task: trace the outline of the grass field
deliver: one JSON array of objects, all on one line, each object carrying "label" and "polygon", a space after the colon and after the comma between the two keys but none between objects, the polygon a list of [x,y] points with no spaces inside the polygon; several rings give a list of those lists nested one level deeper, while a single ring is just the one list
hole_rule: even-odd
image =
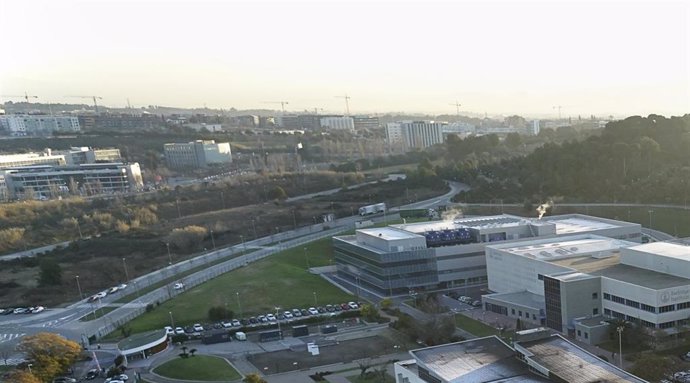
[{"label": "grass field", "polygon": [[389,375],[387,373],[382,381],[379,377],[374,377],[366,378],[359,375],[347,376],[346,379],[351,382],[354,383],[395,383],[395,379]]},{"label": "grass field", "polygon": [[180,358],[173,359],[155,368],[154,372],[159,375],[173,379],[186,380],[209,381],[231,381],[240,379],[241,375],[225,360],[219,357],[202,355],[198,355],[184,359]]},{"label": "grass field", "polygon": [[344,302],[352,300],[350,295],[333,286],[318,276],[307,272],[307,261],[310,267],[330,265],[332,261],[331,238],[326,238],[305,245],[278,253],[262,260],[220,276],[188,291],[131,321],[129,325],[134,333],[160,328],[170,323],[171,312],[176,326],[207,322],[208,309],[214,306],[223,306],[234,312],[236,318],[275,312],[276,305],[286,309],[310,307],[314,305],[315,294],[319,305]]},{"label": "grass field", "polygon": [[499,330],[492,327],[474,319],[468,317],[464,315],[455,315],[456,326],[478,337],[484,337],[494,335],[500,335],[504,338],[512,335],[512,331],[508,332],[505,332],[501,335]]}]

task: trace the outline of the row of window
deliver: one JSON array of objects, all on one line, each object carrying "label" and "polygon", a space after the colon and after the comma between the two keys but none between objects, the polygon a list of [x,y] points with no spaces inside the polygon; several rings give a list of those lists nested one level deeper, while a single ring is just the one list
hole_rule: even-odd
[{"label": "row of window", "polygon": [[645,311],[653,313],[663,313],[686,309],[690,308],[690,302],[686,302],[658,307],[658,311],[656,307],[614,295],[607,293],[603,294],[604,299],[635,308]]},{"label": "row of window", "polygon": [[658,326],[654,323],[635,317],[618,312],[614,310],[604,309],[604,314],[607,316],[623,320],[630,322],[639,324],[645,327],[652,328],[659,328],[663,329],[672,328],[676,326],[676,325],[681,326],[687,325],[688,320],[686,319],[675,321],[671,321],[657,324]]}]

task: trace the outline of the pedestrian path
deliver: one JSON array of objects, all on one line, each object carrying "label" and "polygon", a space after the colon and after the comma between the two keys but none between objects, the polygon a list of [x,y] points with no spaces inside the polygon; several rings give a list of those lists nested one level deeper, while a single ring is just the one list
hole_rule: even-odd
[{"label": "pedestrian path", "polygon": [[11,341],[24,336],[25,335],[27,335],[24,333],[4,333],[0,334],[0,343]]}]

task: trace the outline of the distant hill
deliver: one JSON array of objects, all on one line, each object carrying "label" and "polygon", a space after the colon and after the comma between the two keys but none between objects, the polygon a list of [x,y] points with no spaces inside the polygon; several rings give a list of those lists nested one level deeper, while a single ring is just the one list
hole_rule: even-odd
[{"label": "distant hill", "polygon": [[685,116],[667,118],[658,114],[646,117],[635,116],[609,123],[599,134],[577,142],[569,141],[561,144],[547,143],[530,154],[493,164],[476,167],[466,164],[457,169],[454,175],[471,186],[472,190],[458,196],[458,200],[470,202],[488,201],[501,198],[504,202],[543,201],[554,197],[565,201],[610,202],[648,202],[681,204],[690,202],[690,114]]}]

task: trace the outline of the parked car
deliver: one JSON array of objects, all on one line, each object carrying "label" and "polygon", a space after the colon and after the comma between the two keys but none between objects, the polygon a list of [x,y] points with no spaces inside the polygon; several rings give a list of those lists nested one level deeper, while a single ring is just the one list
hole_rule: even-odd
[{"label": "parked car", "polygon": [[481,302],[482,301],[474,300],[476,301],[472,302],[472,306],[475,307],[480,307],[482,305]]},{"label": "parked car", "polygon": [[123,283],[118,285],[118,289],[121,290],[125,289],[128,285]]},{"label": "parked car", "polygon": [[291,319],[293,318],[293,314],[289,311],[285,311],[283,314],[286,319]]},{"label": "parked car", "polygon": [[27,312],[29,310],[26,308],[15,308],[13,311],[14,314],[23,314]]},{"label": "parked car", "polygon": [[181,335],[185,334],[185,330],[181,327],[176,327],[175,330],[175,334],[177,335]]},{"label": "parked car", "polygon": [[317,308],[318,313],[325,313],[326,311],[326,309],[324,307],[320,306],[318,307]]},{"label": "parked car", "polygon": [[241,327],[241,325],[242,325],[240,321],[236,319],[233,319],[232,322],[232,326],[235,327]]},{"label": "parked car", "polygon": [[57,377],[53,379],[53,383],[75,383],[78,381],[74,378],[68,377]]},{"label": "parked car", "polygon": [[98,369],[90,369],[85,376],[85,379],[90,380],[92,380],[99,376],[100,372]]},{"label": "parked car", "polygon": [[276,320],[276,318],[274,314],[267,314],[266,317],[267,320],[271,322],[277,321]]},{"label": "parked car", "polygon": [[249,322],[253,325],[257,324],[260,322],[254,317],[250,317],[249,320]]},{"label": "parked car", "polygon": [[338,312],[342,311],[343,310],[341,306],[339,305],[335,305],[333,306],[335,311]]},{"label": "parked car", "polygon": [[310,312],[306,309],[301,309],[300,311],[303,317],[304,315],[305,317],[310,315]]},{"label": "parked car", "polygon": [[359,307],[357,303],[353,302],[348,302],[348,307],[349,305],[350,309],[358,309]]},{"label": "parked car", "polygon": [[229,328],[233,327],[233,325],[231,321],[222,321],[221,324],[222,327],[225,328]]},{"label": "parked car", "polygon": [[34,313],[39,313],[45,311],[45,307],[41,306],[36,306],[31,309],[30,312],[36,314]]},{"label": "parked car", "polygon": [[184,288],[184,284],[180,282],[176,283],[175,283],[173,287],[176,290],[180,290]]},{"label": "parked car", "polygon": [[292,312],[293,316],[296,317],[301,317],[302,315],[300,310],[298,309],[293,309]]},{"label": "parked car", "polygon": [[330,304],[329,303],[326,307],[326,311],[330,312],[334,312],[336,311],[334,306]]},{"label": "parked car", "polygon": [[350,310],[351,308],[348,303],[344,303],[340,305],[341,309],[345,311]]},{"label": "parked car", "polygon": [[164,328],[166,332],[167,335],[173,335],[175,333],[174,329],[170,326],[165,326]]},{"label": "parked car", "polygon": [[204,327],[200,324],[196,323],[198,324],[194,324],[193,327],[194,332],[200,332],[204,331]]},{"label": "parked car", "polygon": [[109,288],[108,290],[108,294],[112,294],[118,291],[120,289],[116,286]]},{"label": "parked car", "polygon": [[117,376],[116,375],[116,379],[123,381],[127,381],[128,380],[128,376],[125,374],[121,374]]},{"label": "parked car", "polygon": [[318,315],[319,313],[319,312],[316,308],[312,307],[311,306],[308,310],[308,312],[312,315]]}]

